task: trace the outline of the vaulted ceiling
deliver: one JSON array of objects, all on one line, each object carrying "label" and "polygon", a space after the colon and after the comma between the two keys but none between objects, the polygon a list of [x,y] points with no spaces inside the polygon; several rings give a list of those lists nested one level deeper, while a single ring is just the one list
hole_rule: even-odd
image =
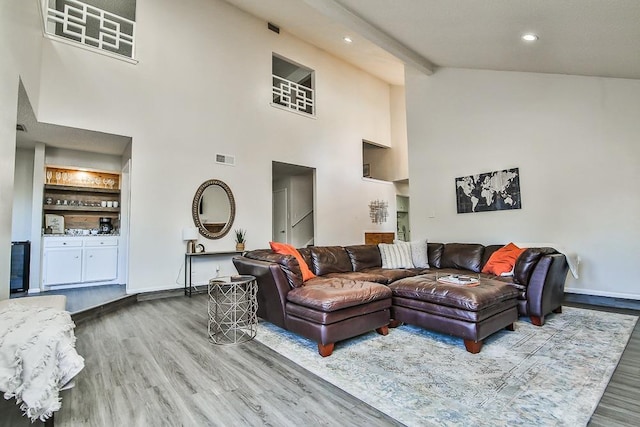
[{"label": "vaulted ceiling", "polygon": [[[393,84],[402,84],[404,62],[429,74],[440,67],[451,67],[548,73],[640,79],[640,0],[336,0],[225,0],[260,18],[280,26],[282,30],[301,38]],[[522,41],[521,35],[531,32],[540,38],[534,43]],[[347,35],[354,41],[348,45],[342,40]]]}]

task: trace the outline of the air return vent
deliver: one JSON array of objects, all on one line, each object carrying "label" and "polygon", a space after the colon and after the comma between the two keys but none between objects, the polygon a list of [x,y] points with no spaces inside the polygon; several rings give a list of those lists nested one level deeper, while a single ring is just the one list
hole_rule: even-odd
[{"label": "air return vent", "polygon": [[268,29],[278,34],[280,33],[280,28],[276,25],[270,22],[268,22]]},{"label": "air return vent", "polygon": [[235,157],[233,156],[222,154],[216,154],[215,161],[215,162],[219,164],[223,164],[231,166],[235,166]]}]

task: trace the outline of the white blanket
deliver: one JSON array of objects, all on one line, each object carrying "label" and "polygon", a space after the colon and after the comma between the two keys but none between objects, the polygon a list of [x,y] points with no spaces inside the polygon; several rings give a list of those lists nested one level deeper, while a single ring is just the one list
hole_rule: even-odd
[{"label": "white blanket", "polygon": [[581,259],[575,252],[568,251],[560,245],[553,243],[520,243],[514,242],[515,245],[521,248],[551,247],[561,253],[566,257],[569,268],[574,278],[578,279],[579,277],[578,269]]},{"label": "white blanket", "polygon": [[37,419],[44,421],[61,407],[60,391],[84,366],[84,359],[75,351],[75,336],[73,330],[75,326],[68,312],[46,307],[31,307],[14,303],[0,307],[0,392],[4,392],[4,398],[8,400],[14,397],[21,410],[33,421]]}]

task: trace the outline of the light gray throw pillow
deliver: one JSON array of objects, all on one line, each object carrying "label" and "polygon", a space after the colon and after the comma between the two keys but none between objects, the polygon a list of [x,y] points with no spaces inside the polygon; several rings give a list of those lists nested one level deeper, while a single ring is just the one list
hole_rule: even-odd
[{"label": "light gray throw pillow", "polygon": [[386,244],[382,243],[378,244],[382,260],[382,268],[414,268],[414,266],[411,257],[411,245],[407,242],[399,242],[394,244]]},{"label": "light gray throw pillow", "polygon": [[[411,251],[411,257],[413,265],[417,268],[430,268],[428,261],[428,252],[427,239],[422,239],[409,242],[410,247]],[[406,243],[398,240],[394,240],[394,244],[402,243]]]}]

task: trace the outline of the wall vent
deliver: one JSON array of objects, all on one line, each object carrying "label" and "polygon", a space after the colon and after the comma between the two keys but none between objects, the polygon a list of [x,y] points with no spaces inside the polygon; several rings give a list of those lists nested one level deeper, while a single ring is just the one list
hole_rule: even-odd
[{"label": "wall vent", "polygon": [[16,127],[16,131],[23,132],[27,132],[25,125],[21,124],[17,124]]},{"label": "wall vent", "polygon": [[230,155],[220,154],[216,154],[215,158],[215,162],[219,164],[223,164],[231,166],[235,166],[235,157]]},{"label": "wall vent", "polygon": [[276,25],[270,22],[268,22],[268,29],[278,34],[280,33],[280,28]]}]

